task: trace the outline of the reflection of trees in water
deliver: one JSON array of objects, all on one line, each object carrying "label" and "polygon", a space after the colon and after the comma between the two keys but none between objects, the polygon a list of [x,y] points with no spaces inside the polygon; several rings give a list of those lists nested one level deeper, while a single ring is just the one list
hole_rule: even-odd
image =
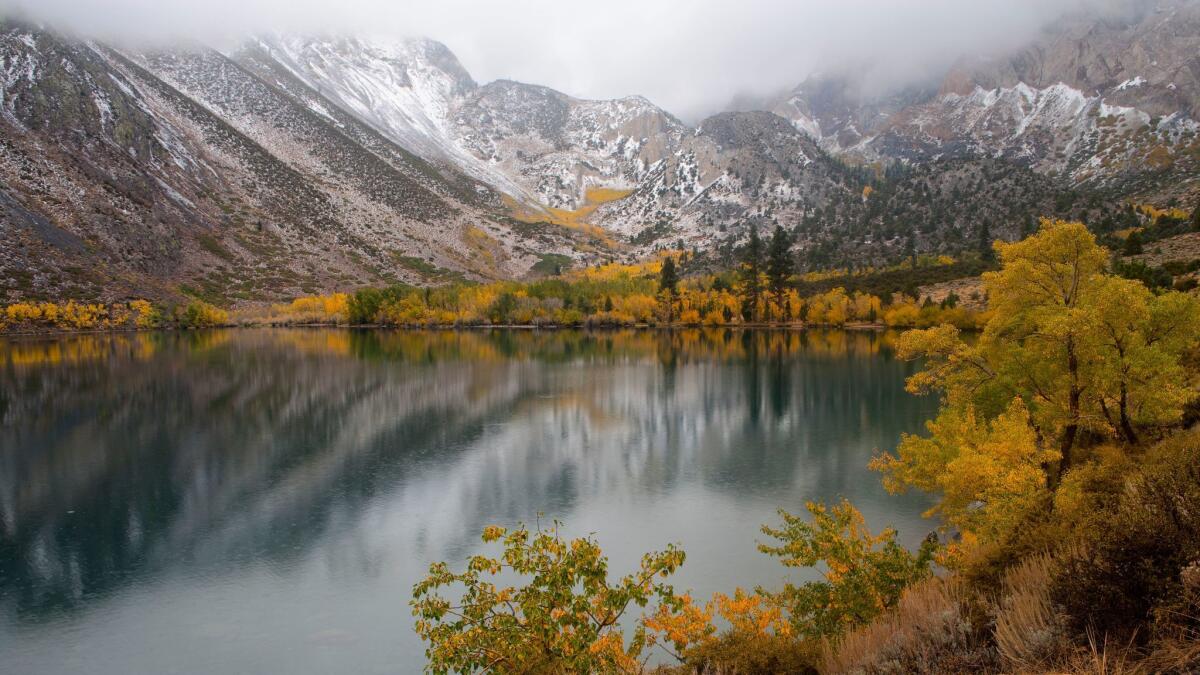
[{"label": "reflection of trees in water", "polygon": [[34,611],[72,605],[86,594],[102,593],[158,566],[185,559],[198,566],[231,558],[285,561],[303,555],[308,544],[320,536],[332,500],[354,508],[392,478],[377,469],[384,451],[391,453],[387,470],[402,470],[406,463],[395,453],[444,440],[448,433],[470,433],[473,411],[491,409],[515,392],[503,367],[474,367],[463,361],[442,363],[400,373],[327,354],[278,348],[280,336],[244,333],[216,349],[185,336],[168,336],[149,361],[122,357],[32,370],[23,368],[5,372],[3,389],[39,393],[41,413],[0,428],[0,582],[18,609]]},{"label": "reflection of trees in water", "polygon": [[[468,546],[480,527],[493,519],[528,519],[540,509],[566,513],[583,498],[621,491],[644,495],[697,478],[714,490],[785,490],[802,471],[814,484],[845,486],[850,476],[862,475],[865,457],[839,452],[875,429],[880,445],[892,444],[916,404],[903,394],[898,378],[908,368],[887,358],[889,337],[875,334],[716,331],[508,332],[283,330],[101,336],[0,344],[0,594],[26,619],[81,605],[85,596],[109,593],[173,566],[225,566],[263,561],[286,568],[356,521],[364,508],[381,500],[398,504],[413,515],[401,535],[407,548],[434,559]],[[436,523],[424,510],[438,503]]]}]

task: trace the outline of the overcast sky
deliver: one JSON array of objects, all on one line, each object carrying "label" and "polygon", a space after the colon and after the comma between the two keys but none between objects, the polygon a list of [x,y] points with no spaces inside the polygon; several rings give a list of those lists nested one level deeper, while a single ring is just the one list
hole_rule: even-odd
[{"label": "overcast sky", "polygon": [[1055,17],[1086,5],[1110,7],[1123,0],[608,0],[600,3],[571,0],[171,0],[0,0],[0,5],[74,31],[104,38],[167,41],[189,38],[209,42],[228,42],[240,35],[260,31],[337,32],[384,36],[427,36],[447,43],[479,82],[506,78],[550,86],[576,96],[598,99],[638,93],[689,121],[725,108],[736,96],[763,96],[793,87],[812,71],[848,68],[865,73],[875,85],[904,83],[940,70],[960,54],[1002,51],[1020,46]]}]

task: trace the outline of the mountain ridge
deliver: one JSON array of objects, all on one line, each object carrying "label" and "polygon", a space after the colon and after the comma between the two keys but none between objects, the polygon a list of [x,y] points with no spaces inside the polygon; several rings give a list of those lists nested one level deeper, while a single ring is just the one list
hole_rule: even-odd
[{"label": "mountain ridge", "polygon": [[[1014,238],[1033,215],[1060,215],[1114,222],[1123,199],[1194,199],[1200,174],[1200,125],[1190,116],[1200,96],[1200,60],[1186,51],[1200,42],[1199,6],[1170,0],[1122,21],[1066,19],[1030,45],[1003,58],[963,61],[948,69],[937,86],[911,86],[889,94],[868,94],[848,75],[813,76],[762,110],[717,113],[691,127],[641,95],[594,101],[510,79],[478,84],[449,48],[431,39],[383,40],[274,34],[255,37],[232,47],[122,48],[60,36],[42,27],[7,21],[0,36],[3,70],[0,142],[0,210],[9,233],[0,268],[0,291],[12,299],[41,294],[130,294],[142,285],[159,293],[251,301],[366,284],[522,277],[548,256],[580,265],[680,248],[727,258],[752,226],[789,228],[805,265],[892,262],[911,250],[954,253],[983,231]],[[964,191],[997,211],[980,214]]]}]

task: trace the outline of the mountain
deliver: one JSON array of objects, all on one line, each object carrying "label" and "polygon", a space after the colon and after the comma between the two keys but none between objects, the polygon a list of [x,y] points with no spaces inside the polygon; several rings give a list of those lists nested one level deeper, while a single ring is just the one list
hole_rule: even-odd
[{"label": "mountain", "polygon": [[283,73],[258,72],[205,47],[140,53],[64,37],[11,21],[0,32],[3,79],[0,83],[0,218],[0,292],[9,297],[194,296],[225,300],[284,298],[302,293],[397,281],[424,282],[457,277],[504,278],[523,275],[546,254],[579,255],[575,234],[552,228],[531,228],[500,216],[497,190],[446,165],[435,167]]},{"label": "mountain", "polygon": [[284,70],[317,91],[336,106],[357,116],[398,144],[432,162],[445,163],[499,189],[520,202],[573,210],[583,204],[588,185],[622,188],[638,186],[651,166],[668,156],[688,129],[682,123],[640,96],[608,101],[583,101],[547,88],[507,80],[478,86],[446,46],[423,38],[385,44],[358,39],[330,39],[279,36],[257,39],[232,55],[237,62]]},{"label": "mountain", "polygon": [[977,247],[985,236],[1016,238],[1039,215],[1082,218],[1106,228],[1119,221],[1125,200],[1191,204],[1200,192],[1200,4],[1190,0],[1143,1],[1131,14],[1068,15],[1011,55],[966,58],[924,83],[875,92],[852,73],[818,75],[754,110],[722,112],[691,127],[640,96],[588,101],[546,87],[505,80],[480,85],[446,46],[428,39],[391,40],[268,34],[219,51],[199,44],[166,49],[133,49],[68,38],[45,28],[9,21],[0,30],[0,227],[0,297],[199,297],[225,301],[274,299],[372,284],[522,277],[551,269],[684,248],[727,263],[751,226],[790,228],[807,267],[889,264],[914,251],[956,253]]},{"label": "mountain", "polygon": [[1064,186],[1132,192],[1179,192],[1181,187],[1194,185],[1200,160],[1200,37],[1200,3],[1189,0],[1143,3],[1121,16],[1071,15],[1050,26],[1025,48],[1004,57],[964,59],[944,74],[940,87],[920,87],[885,95],[865,93],[853,77],[844,75],[812,78],[769,108],[816,138],[827,151],[859,161],[920,163],[949,158],[1001,158],[1059,179]]}]

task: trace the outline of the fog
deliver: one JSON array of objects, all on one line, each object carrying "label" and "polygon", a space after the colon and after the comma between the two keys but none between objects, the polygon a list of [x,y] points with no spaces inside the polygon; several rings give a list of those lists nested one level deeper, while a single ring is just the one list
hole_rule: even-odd
[{"label": "fog", "polygon": [[167,43],[186,40],[226,46],[254,32],[345,33],[376,37],[428,36],[448,44],[479,83],[504,78],[550,86],[582,98],[606,98],[639,93],[688,121],[732,106],[752,107],[772,95],[792,88],[813,72],[853,71],[869,89],[881,91],[935,78],[957,58],[1007,52],[1029,42],[1044,26],[1068,13],[1085,10],[1115,12],[1129,4],[1123,0],[675,0],[610,0],[601,4],[563,0],[424,0],[7,0],[0,0],[0,8],[77,34],[109,40]]}]

